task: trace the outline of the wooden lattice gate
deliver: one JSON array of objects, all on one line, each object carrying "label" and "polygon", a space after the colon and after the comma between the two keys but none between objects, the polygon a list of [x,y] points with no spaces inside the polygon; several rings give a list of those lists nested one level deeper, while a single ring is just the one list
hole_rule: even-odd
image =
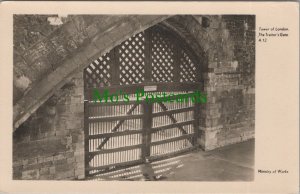
[{"label": "wooden lattice gate", "polygon": [[[199,105],[190,100],[183,102],[177,103],[170,97],[171,102],[161,102],[147,103],[144,97],[136,101],[136,92],[145,89],[145,95],[157,95],[183,93],[190,93],[201,89],[199,61],[185,43],[180,41],[181,39],[162,26],[155,26],[130,38],[96,60],[84,70],[85,90],[85,174],[87,178],[126,167],[170,157],[194,149],[197,145],[197,140],[199,128]],[[118,93],[118,102],[94,102],[93,93],[96,89],[101,93],[107,92],[111,93]],[[130,94],[125,102],[123,94]]]}]

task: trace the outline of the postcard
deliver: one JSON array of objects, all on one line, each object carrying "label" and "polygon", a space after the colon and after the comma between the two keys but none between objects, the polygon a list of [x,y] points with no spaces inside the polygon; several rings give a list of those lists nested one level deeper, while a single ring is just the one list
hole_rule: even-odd
[{"label": "postcard", "polygon": [[84,193],[94,192],[101,193],[299,193],[299,2],[199,2],[195,1],[105,2],[82,1],[66,2],[1,2],[0,7],[1,43],[0,50],[1,103],[0,116],[2,127],[0,134],[0,193],[38,192],[61,193],[69,192]]}]

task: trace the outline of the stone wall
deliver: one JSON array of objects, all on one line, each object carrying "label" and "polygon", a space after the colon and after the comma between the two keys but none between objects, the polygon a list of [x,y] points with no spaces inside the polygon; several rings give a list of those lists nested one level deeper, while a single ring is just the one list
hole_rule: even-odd
[{"label": "stone wall", "polygon": [[83,86],[83,73],[76,74],[76,76],[44,104],[25,122],[18,128],[14,134],[13,141],[13,179],[53,179],[57,180],[64,179],[80,179],[84,178],[84,136],[83,129],[84,125]]},{"label": "stone wall", "polygon": [[200,62],[202,66],[201,71],[203,79],[203,88],[208,98],[207,104],[201,105],[200,126],[200,134],[199,143],[204,150],[209,150],[226,145],[244,141],[248,139],[254,138],[254,133],[255,85],[255,16],[249,15],[195,15],[193,16],[176,16],[168,19],[180,31],[182,35],[200,58]]},{"label": "stone wall", "polygon": [[206,16],[209,20],[209,26],[207,30],[212,43],[207,50],[208,56],[208,70],[203,74],[204,80],[204,90],[208,95],[208,103],[203,106],[201,114],[201,145],[205,150],[209,150],[226,145],[244,141],[254,137],[255,101],[255,95],[254,91],[255,83],[255,16]]}]

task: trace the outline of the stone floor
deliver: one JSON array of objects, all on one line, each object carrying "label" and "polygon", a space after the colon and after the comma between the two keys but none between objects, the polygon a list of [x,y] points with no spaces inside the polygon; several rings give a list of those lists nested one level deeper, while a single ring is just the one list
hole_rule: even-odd
[{"label": "stone floor", "polygon": [[165,160],[155,162],[136,166],[116,171],[96,177],[96,180],[117,180],[122,181],[126,180],[135,181],[209,181],[252,181],[254,178],[254,140],[248,140],[246,142],[235,144],[211,151],[196,151],[183,155]]},{"label": "stone floor", "polygon": [[216,150],[206,152],[202,151],[195,152],[188,154],[180,158],[183,167],[174,169],[173,172],[166,176],[163,180],[170,181],[252,181],[254,178],[254,140],[250,140],[245,142],[227,146]]}]

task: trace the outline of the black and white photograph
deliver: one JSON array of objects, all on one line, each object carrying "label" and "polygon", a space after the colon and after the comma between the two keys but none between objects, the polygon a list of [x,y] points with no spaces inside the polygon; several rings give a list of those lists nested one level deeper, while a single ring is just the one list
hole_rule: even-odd
[{"label": "black and white photograph", "polygon": [[157,15],[112,14],[108,15],[80,14],[69,15],[51,14],[13,14],[13,131],[12,176],[13,180],[66,180],[89,181],[207,181],[219,182],[228,181],[238,182],[245,181],[254,181],[255,157],[255,85],[256,15],[242,14],[202,15],[197,14]]},{"label": "black and white photograph", "polygon": [[299,2],[209,1],[1,1],[0,6],[0,157],[0,193],[138,193],[142,194],[189,193],[299,193]]}]

